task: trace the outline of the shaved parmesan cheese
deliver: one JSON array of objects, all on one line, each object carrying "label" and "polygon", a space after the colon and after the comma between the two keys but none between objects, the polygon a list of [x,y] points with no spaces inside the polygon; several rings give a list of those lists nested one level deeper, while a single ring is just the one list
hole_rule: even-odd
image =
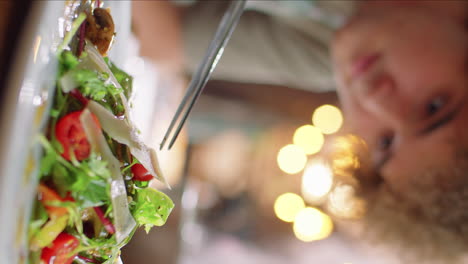
[{"label": "shaved parmesan cheese", "polygon": [[87,107],[98,119],[103,130],[113,139],[120,143],[128,146],[132,155],[136,157],[140,162],[148,171],[152,175],[162,182],[167,184],[165,178],[163,177],[155,150],[147,146],[139,137],[136,127],[132,124],[130,120],[123,120],[116,117],[107,109],[96,102],[90,101],[87,106]]},{"label": "shaved parmesan cheese", "polygon": [[118,88],[122,88],[121,86],[103,58],[93,44],[89,42],[85,45],[85,51],[88,55],[84,57],[82,61],[78,67],[81,67],[85,69],[94,69],[98,71],[99,72],[103,72],[107,73],[109,77],[108,81],[116,87]]},{"label": "shaved parmesan cheese", "polygon": [[[116,117],[108,110],[96,102],[91,100],[87,107],[92,113],[98,117],[103,129],[107,134],[118,142],[128,146],[132,155],[136,157],[148,171],[154,177],[167,185],[167,183],[161,171],[155,150],[149,147],[140,139],[135,126],[130,118],[129,106],[127,99],[122,92],[119,95],[126,114],[125,121]],[[89,42],[84,49],[88,55],[83,58],[77,68],[89,69],[93,69],[99,72],[103,72],[107,73],[109,77],[108,81],[118,88],[121,88],[121,86],[108,66],[96,48]],[[63,92],[68,92],[77,87],[70,75],[72,73],[67,73],[60,79]]]},{"label": "shaved parmesan cheese", "polygon": [[59,81],[60,83],[60,87],[61,87],[63,92],[67,93],[79,86],[73,77],[73,72],[71,71],[69,71],[61,77]]},{"label": "shaved parmesan cheese", "polygon": [[103,134],[99,127],[94,121],[89,110],[85,109],[81,115],[80,119],[86,134],[88,141],[92,147],[94,152],[99,153],[103,159],[108,162],[108,167],[111,172],[111,196],[112,210],[114,218],[114,224],[116,231],[116,238],[118,244],[128,237],[136,226],[136,223],[130,212],[128,203],[126,190],[124,180],[120,170],[121,164],[113,154],[107,143]]}]

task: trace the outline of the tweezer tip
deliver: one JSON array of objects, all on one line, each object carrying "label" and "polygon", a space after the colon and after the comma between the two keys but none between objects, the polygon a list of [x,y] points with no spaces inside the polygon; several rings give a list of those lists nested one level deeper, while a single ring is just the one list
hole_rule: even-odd
[{"label": "tweezer tip", "polygon": [[171,150],[171,149],[173,146],[176,140],[177,136],[176,136],[173,138],[172,139],[168,146],[167,150]]},{"label": "tweezer tip", "polygon": [[167,140],[167,135],[165,135],[160,144],[159,150],[162,150]]}]

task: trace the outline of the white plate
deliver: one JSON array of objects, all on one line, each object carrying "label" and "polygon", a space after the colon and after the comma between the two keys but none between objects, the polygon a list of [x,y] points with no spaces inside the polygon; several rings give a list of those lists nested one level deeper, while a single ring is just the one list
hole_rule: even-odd
[{"label": "white plate", "polygon": [[[14,60],[15,64],[11,68],[4,102],[2,102],[0,116],[0,145],[2,150],[0,154],[0,264],[6,260],[10,263],[25,263],[28,247],[26,230],[37,183],[38,161],[40,150],[35,141],[35,137],[39,133],[49,109],[53,92],[57,66],[57,62],[54,51],[63,36],[65,1],[32,1],[32,8],[17,48]],[[131,3],[127,1],[105,1],[105,7],[110,7],[116,26],[117,40],[109,56],[118,66],[123,65],[128,54],[124,41],[130,34],[130,11]]]}]

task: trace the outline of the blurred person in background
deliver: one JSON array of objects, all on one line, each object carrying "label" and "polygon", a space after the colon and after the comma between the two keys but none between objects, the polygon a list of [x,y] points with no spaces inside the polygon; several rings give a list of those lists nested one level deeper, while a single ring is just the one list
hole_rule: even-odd
[{"label": "blurred person in background", "polygon": [[[468,115],[467,61],[468,57],[468,1],[338,1],[316,1],[249,1],[247,8],[213,75],[213,79],[244,83],[280,85],[317,92],[337,90],[350,130],[360,136],[367,142],[370,152],[368,159],[371,169],[365,173],[356,173],[361,181],[362,193],[372,201],[366,222],[376,237],[385,240],[394,240],[404,248],[412,248],[415,255],[441,257],[445,263],[467,249],[468,218],[468,136],[465,132],[468,124],[463,118]],[[142,42],[142,54],[160,60],[167,60],[171,73],[179,75],[192,73],[201,60],[228,3],[224,1],[175,2],[157,1],[143,1],[134,3],[135,29]],[[162,50],[154,46],[165,46]]]},{"label": "blurred person in background", "polygon": [[364,138],[368,145],[373,172],[371,177],[364,178],[363,185],[372,204],[367,220],[387,239],[401,240],[402,247],[419,248],[421,254],[426,256],[437,255],[443,258],[442,263],[455,263],[446,259],[457,256],[467,249],[468,215],[468,139],[466,118],[468,114],[468,63],[468,1],[369,1],[361,4],[352,18],[336,33],[331,48],[339,98],[352,131]]}]

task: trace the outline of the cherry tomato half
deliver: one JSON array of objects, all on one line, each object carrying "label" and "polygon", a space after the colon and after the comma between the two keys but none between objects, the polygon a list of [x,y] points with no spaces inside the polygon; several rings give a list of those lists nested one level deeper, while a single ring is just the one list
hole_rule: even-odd
[{"label": "cherry tomato half", "polygon": [[79,240],[75,237],[67,233],[60,233],[50,246],[43,249],[41,255],[41,262],[48,264],[52,263],[55,264],[71,264],[74,258],[78,254],[71,254],[80,244]]},{"label": "cherry tomato half", "polygon": [[131,170],[133,174],[133,179],[139,181],[149,181],[153,179],[153,176],[146,170],[142,164],[136,164],[131,167]]},{"label": "cherry tomato half", "polygon": [[63,207],[62,207],[47,205],[48,203],[58,201],[74,201],[73,198],[69,197],[63,198],[58,195],[54,190],[48,187],[43,184],[39,184],[38,188],[39,200],[43,203],[46,210],[51,218],[54,217],[59,217],[64,215],[68,213],[67,209]]},{"label": "cherry tomato half", "polygon": [[[88,141],[83,127],[80,120],[80,116],[82,113],[82,111],[77,111],[68,114],[61,118],[57,123],[55,130],[56,135],[57,139],[63,147],[63,151],[62,155],[65,159],[70,160],[70,152],[73,151],[75,158],[79,161],[86,159],[90,154],[91,147]],[[99,127],[99,121],[95,116],[91,114],[96,123]]]}]

